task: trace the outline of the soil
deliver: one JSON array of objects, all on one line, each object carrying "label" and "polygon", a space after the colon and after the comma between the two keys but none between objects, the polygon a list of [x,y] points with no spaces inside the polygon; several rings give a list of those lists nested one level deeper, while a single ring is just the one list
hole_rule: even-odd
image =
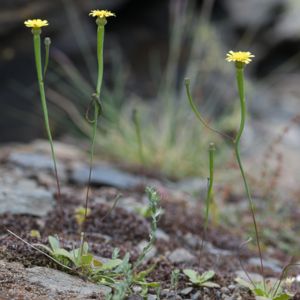
[{"label": "soil", "polygon": [[[229,254],[225,255],[217,255],[205,247],[201,249],[199,242],[188,242],[188,236],[201,241],[203,230],[202,208],[198,206],[197,202],[192,203],[182,195],[177,197],[160,187],[158,189],[161,195],[161,206],[164,210],[157,227],[167,235],[168,239],[159,238],[155,245],[157,252],[143,267],[155,264],[155,268],[148,277],[149,281],[157,281],[161,283],[162,290],[170,290],[172,270],[190,268],[202,272],[212,269],[217,273],[213,281],[223,287],[235,286],[235,271],[241,270],[240,258],[249,272],[259,273],[258,268],[247,264],[248,258],[257,257],[256,251],[244,247],[238,255],[238,250],[243,241],[243,234],[236,229],[231,230],[220,225],[210,226],[206,236],[206,241],[220,250],[227,250]],[[85,187],[73,185],[65,180],[61,199],[56,201],[56,205],[53,210],[44,217],[38,217],[5,213],[0,216],[0,299],[50,299],[47,289],[28,282],[24,276],[24,269],[34,266],[45,266],[51,268],[62,269],[43,255],[8,233],[7,229],[11,230],[30,243],[47,243],[47,236],[57,234],[62,244],[67,249],[71,249],[80,242],[80,229],[75,220],[74,213],[76,208],[83,205]],[[119,205],[122,201],[111,211],[114,196],[121,192],[124,197],[129,197],[142,204],[144,193],[140,188],[122,191],[109,187],[93,187],[89,205],[91,212],[83,229],[86,233],[91,252],[101,257],[110,258],[115,247],[119,247],[121,257],[128,251],[133,262],[139,254],[138,245],[149,238],[150,220]],[[196,258],[192,261],[172,262],[169,258],[170,253],[181,248],[185,249]],[[206,299],[225,299],[220,296],[219,289],[206,289]],[[188,279],[183,275],[179,276],[178,291],[189,286]],[[255,299],[246,289],[239,289],[240,299],[249,300]],[[272,258],[280,257],[282,261],[289,259],[281,251],[273,251]],[[63,294],[52,299],[78,299],[73,295]],[[278,273],[271,269],[266,268],[266,275],[272,277],[278,277]],[[29,232],[34,229],[40,232],[41,238],[32,238]],[[181,295],[181,299],[190,299],[192,295],[186,296]],[[55,181],[48,189],[55,190]],[[162,299],[176,299],[167,297],[162,295]],[[99,203],[99,198],[106,200]]]}]

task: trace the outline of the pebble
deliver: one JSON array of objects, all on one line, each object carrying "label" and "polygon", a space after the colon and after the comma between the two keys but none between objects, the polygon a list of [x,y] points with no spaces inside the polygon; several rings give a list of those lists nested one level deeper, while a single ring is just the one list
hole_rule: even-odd
[{"label": "pebble", "polygon": [[191,262],[196,260],[196,257],[187,250],[183,248],[179,248],[171,252],[171,253],[168,257],[171,262],[176,263]]},{"label": "pebble", "polygon": [[49,268],[43,267],[35,267],[27,269],[27,274],[26,276],[28,281],[43,287],[50,291],[54,295],[53,299],[61,293],[71,292],[78,295],[82,296],[82,298],[98,296],[102,295],[103,296],[110,292],[111,290],[109,287],[98,284],[94,284],[89,282],[86,282],[79,278],[60,271]]}]

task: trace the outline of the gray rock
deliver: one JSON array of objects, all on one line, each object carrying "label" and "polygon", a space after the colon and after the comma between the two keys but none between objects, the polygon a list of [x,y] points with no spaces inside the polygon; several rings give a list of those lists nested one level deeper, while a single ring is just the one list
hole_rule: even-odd
[{"label": "gray rock", "polygon": [[[269,268],[270,269],[274,272],[280,273],[282,272],[282,268],[277,260],[273,259],[269,259],[267,260],[263,260],[263,264],[265,268]],[[260,258],[252,258],[248,260],[248,264],[251,264],[249,265],[260,267]]]},{"label": "gray rock", "polygon": [[[108,165],[98,165],[93,168],[92,174],[91,183],[95,185],[117,187],[115,188],[127,189],[134,188],[141,185],[145,185],[145,180],[142,178],[131,174]],[[89,167],[85,165],[80,165],[82,166],[77,166],[72,170],[71,175],[71,180],[76,183],[81,184],[87,184],[88,180],[89,172]]]},{"label": "gray rock", "polygon": [[201,195],[206,193],[207,189],[207,179],[195,178],[190,178],[182,180],[178,182],[177,181],[175,186],[170,186],[180,191],[188,193],[194,193],[201,194]]},{"label": "gray rock", "polygon": [[4,180],[0,180],[0,213],[4,213],[6,212],[14,214],[26,214],[36,216],[44,216],[50,211],[51,211],[54,205],[54,200],[53,196],[51,192],[42,187],[37,186],[36,181],[23,179],[18,181],[9,183]]},{"label": "gray rock", "polygon": [[179,263],[195,261],[196,259],[197,258],[193,255],[187,250],[183,248],[179,248],[175,250],[168,256],[168,257],[171,262],[175,263]]},{"label": "gray rock", "polygon": [[[263,278],[260,274],[248,272],[248,276],[250,277],[253,282],[262,282]],[[237,277],[242,279],[248,282],[249,282],[249,280],[246,274],[243,270],[239,270],[235,272],[235,273]]]},{"label": "gray rock", "polygon": [[[193,294],[191,299],[193,300],[197,300],[202,299],[202,295],[201,291],[198,291],[194,294]],[[203,300],[204,298],[207,299],[205,298],[206,296],[205,294]]]},{"label": "gray rock", "polygon": [[225,294],[229,294],[230,292],[229,288],[225,287],[222,287],[220,291],[221,291],[221,293]]},{"label": "gray rock", "polygon": [[170,240],[170,236],[165,232],[161,229],[158,228],[156,232],[156,238],[159,239],[166,241],[169,241]]},{"label": "gray rock", "polygon": [[63,272],[49,268],[43,267],[35,267],[33,268],[27,269],[27,278],[29,282],[40,285],[50,291],[52,294],[57,295],[63,293],[69,292],[82,296],[83,298],[90,297],[102,297],[111,291],[109,287],[101,285],[97,285],[92,283],[86,282],[76,276],[72,276]]},{"label": "gray rock", "polygon": [[210,253],[215,255],[218,256],[228,256],[233,255],[233,252],[229,250],[221,249],[214,246],[210,243],[206,241],[204,244],[205,249]]},{"label": "gray rock", "polygon": [[183,295],[184,296],[188,295],[189,294],[193,291],[193,288],[192,287],[188,287],[184,289],[179,292],[179,294]]},{"label": "gray rock", "polygon": [[[16,152],[11,154],[8,158],[8,162],[15,164],[24,168],[28,168],[38,170],[43,170],[47,169],[48,170],[52,170],[53,168],[53,163],[52,159],[50,155],[32,153],[20,152]],[[58,166],[57,164],[58,169],[62,169],[62,166],[58,164]]]}]

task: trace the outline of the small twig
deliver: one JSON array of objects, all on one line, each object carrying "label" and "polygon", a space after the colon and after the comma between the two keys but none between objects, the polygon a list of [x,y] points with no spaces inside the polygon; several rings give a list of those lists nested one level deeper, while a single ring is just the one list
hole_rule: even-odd
[{"label": "small twig", "polygon": [[6,229],[8,233],[9,233],[27,245],[40,253],[44,255],[48,258],[50,259],[59,265],[71,271],[75,271],[73,269],[65,265],[60,262],[43,251],[29,243],[13,232],[8,229]]}]

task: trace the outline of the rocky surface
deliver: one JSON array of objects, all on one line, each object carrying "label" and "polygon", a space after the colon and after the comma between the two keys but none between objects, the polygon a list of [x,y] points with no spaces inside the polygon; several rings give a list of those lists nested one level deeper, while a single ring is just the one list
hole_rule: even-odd
[{"label": "rocky surface", "polygon": [[[75,209],[82,205],[86,190],[85,180],[76,185],[71,179],[78,164],[77,156],[82,158],[80,164],[84,165],[84,154],[72,150],[72,145],[59,144],[58,159],[65,173],[62,178],[63,204],[62,212],[53,197],[55,190],[55,181],[51,180],[45,185],[45,177],[54,177],[49,164],[40,163],[40,159],[49,155],[46,142],[36,142],[30,145],[21,145],[3,149],[1,157],[1,190],[7,189],[0,197],[0,213],[0,296],[4,299],[16,299],[21,295],[30,299],[102,299],[99,293],[106,293],[108,289],[83,280],[76,276],[52,269],[57,266],[22,242],[7,233],[8,228],[28,241],[46,243],[48,234],[59,234],[62,244],[69,250],[78,244],[79,238],[78,232],[79,228],[74,215]],[[146,257],[143,267],[156,265],[150,279],[162,283],[161,295],[163,299],[234,299],[254,300],[248,290],[235,283],[235,277],[245,278],[245,273],[241,270],[237,250],[241,245],[250,226],[247,203],[243,196],[236,197],[225,195],[222,201],[226,201],[226,205],[222,207],[222,218],[227,217],[230,225],[225,227],[219,223],[211,223],[202,245],[203,220],[202,215],[203,207],[199,201],[202,189],[201,180],[195,185],[183,182],[168,184],[143,176],[142,181],[154,183],[160,193],[163,213],[158,224],[157,240],[153,248]],[[99,183],[92,187],[90,201],[91,213],[87,220],[85,231],[92,253],[103,260],[111,257],[114,248],[119,247],[121,258],[127,251],[134,261],[145,246],[149,237],[150,221],[147,210],[148,200],[140,186],[133,187],[128,183],[127,176],[140,179],[139,177],[110,165],[109,170],[122,174],[117,181],[107,184]],[[174,269],[182,270],[186,268],[196,269],[199,273],[212,269],[217,273],[213,281],[221,287],[212,289],[193,286],[184,275],[180,274],[177,289],[171,286],[171,274]],[[264,264],[267,277],[271,280],[278,277],[284,265],[288,260],[286,255],[277,249],[277,244],[268,244],[264,253]],[[261,280],[259,272],[260,263],[256,252],[244,246],[240,253],[243,265],[255,280]],[[255,202],[260,210],[267,209],[260,198],[254,198]],[[39,231],[41,238],[33,238],[30,233],[32,229]],[[111,211],[116,195],[122,194],[115,208]],[[30,157],[31,164],[21,163],[24,157]],[[149,299],[155,299],[155,291],[149,290]],[[223,195],[219,185],[217,195]],[[296,213],[291,222],[299,218]],[[18,153],[32,153],[24,156]],[[139,292],[138,286],[135,293]]]}]

